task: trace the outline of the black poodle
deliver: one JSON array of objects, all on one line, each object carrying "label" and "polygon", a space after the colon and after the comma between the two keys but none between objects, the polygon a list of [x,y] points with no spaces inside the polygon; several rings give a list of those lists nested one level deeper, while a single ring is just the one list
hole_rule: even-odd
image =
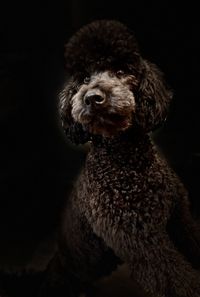
[{"label": "black poodle", "polygon": [[60,106],[64,128],[69,138],[76,144],[90,142],[90,149],[83,169],[66,204],[58,252],[48,266],[46,280],[41,290],[41,296],[78,296],[80,292],[86,290],[92,282],[103,275],[111,273],[120,263],[128,263],[130,270],[130,275],[151,297],[200,297],[200,276],[197,270],[200,252],[198,231],[190,213],[187,192],[182,184],[163,158],[159,155],[148,134],[163,122],[167,114],[172,95],[171,91],[164,81],[163,75],[155,65],[142,58],[133,33],[120,22],[103,20],[94,22],[82,28],[70,39],[65,49],[66,69],[69,76],[60,97]]}]

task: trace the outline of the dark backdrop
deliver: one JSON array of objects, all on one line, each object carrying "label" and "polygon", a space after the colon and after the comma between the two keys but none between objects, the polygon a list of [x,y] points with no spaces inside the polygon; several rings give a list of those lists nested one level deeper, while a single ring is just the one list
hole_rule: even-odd
[{"label": "dark backdrop", "polygon": [[199,191],[200,150],[199,129],[200,125],[199,98],[200,63],[199,24],[198,8],[189,3],[171,4],[166,1],[136,1],[132,0],[116,1],[66,0],[66,3],[55,1],[44,6],[33,1],[29,1],[25,4],[7,2],[0,10],[1,29],[0,42],[0,149],[0,260],[2,264],[25,263],[30,259],[39,242],[50,236],[58,224],[63,202],[84,158],[82,151],[72,148],[66,141],[60,126],[56,109],[56,96],[64,80],[64,43],[80,26],[96,19],[108,18],[120,20],[125,23],[133,29],[139,42],[143,56],[156,63],[165,73],[168,81],[174,90],[174,99],[168,119],[163,128],[156,133],[156,141],[180,176],[189,190],[194,214],[199,216],[200,212]]}]

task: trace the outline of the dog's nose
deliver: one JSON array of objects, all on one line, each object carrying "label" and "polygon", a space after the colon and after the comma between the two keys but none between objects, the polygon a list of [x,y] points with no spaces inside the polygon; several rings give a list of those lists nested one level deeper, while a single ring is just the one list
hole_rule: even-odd
[{"label": "dog's nose", "polygon": [[99,105],[103,104],[105,101],[105,97],[101,94],[93,93],[89,93],[85,95],[84,100],[84,101],[86,105],[90,105],[94,104]]}]

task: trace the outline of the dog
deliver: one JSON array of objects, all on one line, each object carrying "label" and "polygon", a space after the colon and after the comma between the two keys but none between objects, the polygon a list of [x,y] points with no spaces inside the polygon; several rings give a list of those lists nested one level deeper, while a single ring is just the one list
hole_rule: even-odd
[{"label": "dog", "polygon": [[[199,263],[199,237],[198,228],[190,213],[188,195],[182,183],[157,150],[151,139],[151,132],[163,123],[167,115],[172,96],[172,91],[165,81],[164,76],[157,66],[142,58],[134,33],[118,21],[100,20],[83,27],[70,39],[65,48],[65,55],[67,78],[59,97],[59,105],[64,129],[69,139],[77,145],[89,143],[90,147],[85,164],[66,203],[57,253],[47,267],[46,279],[41,290],[41,296],[74,297],[87,290],[95,280],[110,273],[123,263],[127,263],[130,270],[130,276],[149,296],[160,297],[200,297],[200,277],[195,263]],[[173,231],[174,229],[181,236],[178,240]],[[194,252],[195,259],[191,259]]]}]

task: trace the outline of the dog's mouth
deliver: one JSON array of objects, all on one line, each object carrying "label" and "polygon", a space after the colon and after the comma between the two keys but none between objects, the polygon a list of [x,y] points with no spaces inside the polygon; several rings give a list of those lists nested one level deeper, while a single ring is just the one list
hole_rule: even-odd
[{"label": "dog's mouth", "polygon": [[95,114],[97,115],[92,116],[85,121],[83,121],[84,125],[86,126],[88,131],[93,134],[100,135],[108,137],[116,135],[119,131],[123,131],[127,129],[131,126],[131,115],[128,115],[130,116],[113,113],[110,114],[102,115]]}]

